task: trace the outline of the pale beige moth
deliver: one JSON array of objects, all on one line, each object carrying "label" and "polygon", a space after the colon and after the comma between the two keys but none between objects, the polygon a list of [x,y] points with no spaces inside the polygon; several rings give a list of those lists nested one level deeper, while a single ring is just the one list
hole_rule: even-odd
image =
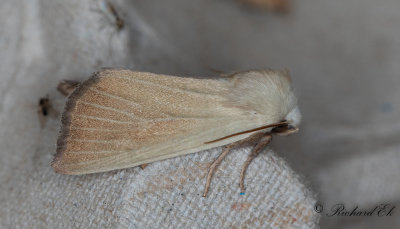
[{"label": "pale beige moth", "polygon": [[231,148],[248,144],[255,145],[242,169],[240,184],[241,192],[245,191],[243,182],[246,169],[251,161],[269,142],[273,133],[285,135],[297,132],[301,117],[288,72],[284,70],[280,71],[266,70],[241,72],[222,77],[204,79],[173,76],[125,70],[109,70],[96,73],[89,79],[81,84],[68,98],[62,118],[62,125],[57,144],[57,152],[51,165],[57,173],[76,175],[101,172],[137,166],[148,163],[209,149],[215,147],[227,145],[223,153],[211,166],[208,174],[204,196],[207,195],[212,175],[214,170]]}]

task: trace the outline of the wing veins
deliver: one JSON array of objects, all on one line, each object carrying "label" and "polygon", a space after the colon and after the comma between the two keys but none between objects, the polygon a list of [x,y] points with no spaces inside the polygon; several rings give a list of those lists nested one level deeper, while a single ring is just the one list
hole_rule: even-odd
[{"label": "wing veins", "polygon": [[77,114],[76,116],[85,118],[92,119],[96,120],[109,122],[113,123],[126,124],[138,124],[138,122],[122,121],[110,119],[97,117],[88,115]]},{"label": "wing veins", "polygon": [[159,87],[165,89],[170,90],[174,91],[173,90],[184,93],[191,93],[198,96],[203,96],[205,95],[210,97],[219,98],[223,98],[217,94],[205,93],[200,92],[191,90],[189,89],[182,89],[177,87],[173,87],[165,86],[160,84],[145,80],[132,77],[117,76],[113,76],[113,78],[119,78],[126,79],[132,81],[140,82],[146,84]]},{"label": "wing veins", "polygon": [[[93,91],[102,95],[106,96],[119,100],[130,103],[131,104],[135,107],[137,107],[145,109],[141,104],[125,98],[121,96],[116,95],[103,91],[97,90],[99,89],[89,88],[89,90]],[[170,115],[161,111],[156,114],[166,115],[164,116],[170,117]]]},{"label": "wing veins", "polygon": [[101,109],[112,111],[123,114],[130,117],[135,119],[138,120],[149,120],[147,119],[146,119],[138,117],[135,116],[130,113],[119,110],[114,108],[101,105],[88,102],[82,101],[77,101],[80,103],[95,107]]}]

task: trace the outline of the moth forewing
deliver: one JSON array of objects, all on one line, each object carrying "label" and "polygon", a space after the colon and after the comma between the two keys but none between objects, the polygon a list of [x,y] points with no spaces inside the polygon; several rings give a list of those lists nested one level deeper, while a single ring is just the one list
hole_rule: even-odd
[{"label": "moth forewing", "polygon": [[207,144],[206,143],[226,136],[282,121],[291,110],[297,109],[296,101],[291,89],[289,78],[281,71],[251,71],[235,74],[228,78],[212,79],[200,79],[171,76],[125,70],[106,70],[96,74],[79,86],[69,97],[62,119],[61,131],[57,144],[57,153],[52,164],[56,172],[67,174],[82,174],[99,172],[131,167],[224,145],[247,138],[253,133],[245,133]]}]

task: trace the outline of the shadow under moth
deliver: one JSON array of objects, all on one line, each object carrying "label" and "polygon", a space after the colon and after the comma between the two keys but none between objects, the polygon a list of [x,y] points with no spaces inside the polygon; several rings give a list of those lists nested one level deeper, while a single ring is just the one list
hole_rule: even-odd
[{"label": "shadow under moth", "polygon": [[247,145],[255,146],[241,169],[240,188],[244,194],[244,177],[248,165],[270,141],[273,134],[286,135],[297,132],[301,117],[288,72],[284,70],[275,71],[271,70],[250,71],[235,73],[215,79],[202,79],[172,76],[142,72],[135,72],[127,70],[112,70],[108,69],[95,74],[76,88],[68,98],[62,118],[62,125],[57,144],[57,152],[52,163],[54,170],[58,173],[75,175],[101,172],[132,167],[225,145],[224,151],[210,166],[203,195],[207,195],[212,177],[216,168],[232,148]]}]

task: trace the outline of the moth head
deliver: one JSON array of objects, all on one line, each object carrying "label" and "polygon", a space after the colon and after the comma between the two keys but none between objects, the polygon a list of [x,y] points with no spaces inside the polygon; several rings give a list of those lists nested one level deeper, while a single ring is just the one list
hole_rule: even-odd
[{"label": "moth head", "polygon": [[282,136],[284,136],[296,133],[300,130],[299,129],[298,127],[301,121],[301,114],[297,106],[296,106],[286,115],[285,120],[282,120],[287,122],[287,124],[273,128],[272,132]]},{"label": "moth head", "polygon": [[296,128],[299,126],[302,117],[300,112],[297,106],[296,106],[286,115],[285,120],[287,120],[289,122],[289,126]]}]

